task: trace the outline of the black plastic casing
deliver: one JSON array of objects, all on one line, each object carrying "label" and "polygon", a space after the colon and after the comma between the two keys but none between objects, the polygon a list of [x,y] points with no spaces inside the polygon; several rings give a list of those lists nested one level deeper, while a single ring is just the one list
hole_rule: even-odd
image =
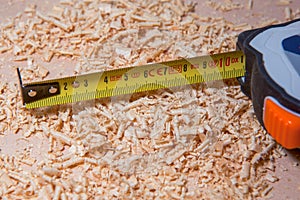
[{"label": "black plastic casing", "polygon": [[[261,33],[270,28],[283,27],[290,24],[295,22],[300,21],[300,19],[298,19],[285,23],[247,31],[241,33],[238,37],[237,45],[237,49],[243,51],[246,56],[246,72],[244,77],[239,77],[238,80],[241,86],[241,90],[252,100],[255,113],[260,123],[264,126],[263,118],[264,102],[265,98],[268,96],[274,97],[281,105],[297,113],[300,113],[300,101],[286,93],[286,91],[281,87],[270,77],[265,68],[263,58],[264,55],[251,46],[250,45],[251,40]],[[300,82],[299,84],[299,91],[300,89]]]}]

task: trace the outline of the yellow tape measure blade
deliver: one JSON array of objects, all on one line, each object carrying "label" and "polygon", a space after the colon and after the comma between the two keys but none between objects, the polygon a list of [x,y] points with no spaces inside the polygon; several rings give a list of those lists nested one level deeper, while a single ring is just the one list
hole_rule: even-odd
[{"label": "yellow tape measure blade", "polygon": [[[240,51],[217,54],[208,56],[202,56],[191,58],[164,62],[133,67],[124,68],[102,72],[81,75],[33,83],[23,86],[26,87],[38,87],[44,84],[58,83],[60,94],[53,96],[39,99],[25,103],[26,108],[33,108],[70,103],[81,101],[114,96],[159,89],[198,83],[244,76],[245,72],[245,55]],[[23,96],[28,94],[22,92]]]}]

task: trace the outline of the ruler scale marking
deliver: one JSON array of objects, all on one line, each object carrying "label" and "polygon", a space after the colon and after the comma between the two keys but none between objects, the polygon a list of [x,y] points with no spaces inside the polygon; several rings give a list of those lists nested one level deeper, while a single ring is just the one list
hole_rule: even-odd
[{"label": "ruler scale marking", "polygon": [[145,65],[141,66],[124,68],[75,76],[43,81],[21,85],[22,92],[22,96],[28,95],[29,88],[38,91],[40,85],[45,85],[51,87],[54,82],[59,84],[59,93],[46,98],[35,99],[34,97],[31,99],[27,97],[28,101],[24,103],[26,108],[32,108],[56,105],[94,99],[97,98],[102,98],[133,93],[173,87],[209,81],[231,78],[244,75],[245,71],[245,67],[243,61],[243,53],[240,51],[231,52],[207,56],[201,56],[193,58],[170,61]]}]

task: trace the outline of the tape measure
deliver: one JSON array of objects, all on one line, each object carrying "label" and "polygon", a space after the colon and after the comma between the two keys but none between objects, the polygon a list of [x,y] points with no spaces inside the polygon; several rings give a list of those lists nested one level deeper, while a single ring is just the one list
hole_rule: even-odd
[{"label": "tape measure", "polygon": [[252,99],[254,110],[259,121],[274,138],[279,143],[286,148],[295,148],[300,147],[300,19],[288,23],[265,27],[244,32],[239,35],[237,45],[237,51],[208,56],[202,56],[193,58],[183,59],[134,67],[125,68],[70,77],[25,84],[22,83],[20,71],[18,70],[23,101],[26,108],[34,108],[75,102],[80,101],[153,90],[222,79],[237,77],[241,85],[241,89],[248,97]]},{"label": "tape measure", "polygon": [[300,147],[300,19],[286,23],[243,32],[238,36],[237,48],[245,53],[246,57],[246,71],[245,76],[238,78],[243,92],[252,99],[255,113],[260,122],[276,141],[286,148],[291,149]]},{"label": "tape measure", "polygon": [[87,74],[57,79],[25,84],[22,83],[20,71],[18,71],[21,87],[23,102],[26,108],[34,108],[75,102],[93,99],[140,92],[154,90],[162,88],[167,88],[197,83],[243,76],[245,72],[245,59],[244,54],[240,51],[208,56],[203,56],[192,58],[177,60],[134,67],[123,68],[119,69]]}]

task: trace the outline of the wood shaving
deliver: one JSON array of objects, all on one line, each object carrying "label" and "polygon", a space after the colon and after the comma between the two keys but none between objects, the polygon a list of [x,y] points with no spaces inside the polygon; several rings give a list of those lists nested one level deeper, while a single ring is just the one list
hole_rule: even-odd
[{"label": "wood shaving", "polygon": [[[236,9],[242,9],[244,6],[242,4],[238,3],[233,3],[232,1],[218,2],[212,0],[208,0],[207,2],[206,0],[206,4],[212,7],[213,9],[218,10],[224,11],[226,12]],[[249,7],[249,4],[248,5]]]},{"label": "wood shaving", "polygon": [[285,19],[287,20],[291,20],[292,18],[292,11],[290,7],[285,7],[284,11],[285,15]]},{"label": "wood shaving", "polygon": [[[268,196],[273,187],[269,184],[278,180],[273,174],[275,168],[272,159],[283,156],[282,150],[263,129],[254,117],[251,103],[242,93],[236,83],[223,83],[213,82],[110,98],[32,110],[23,109],[17,84],[0,82],[0,136],[7,137],[14,134],[31,141],[32,137],[45,137],[41,144],[34,142],[37,155],[30,148],[12,155],[0,152],[0,193],[3,199],[127,199],[256,199]],[[77,61],[72,70],[76,74],[112,69],[204,54],[224,52],[235,49],[236,37],[240,31],[253,28],[248,23],[234,24],[220,17],[199,17],[193,11],[195,6],[180,0],[112,1],[80,1],[62,0],[48,13],[42,13],[34,4],[25,8],[26,17],[19,15],[12,21],[1,25],[0,54],[10,54],[13,60],[18,62],[24,81],[47,78],[51,70],[40,64],[40,60],[51,63],[55,59],[69,58]],[[214,9],[226,12],[244,8],[252,9],[253,1],[249,1],[245,5],[228,0],[221,4],[214,1],[209,1],[205,3]],[[290,10],[285,13],[287,19],[295,17],[299,11]],[[262,22],[268,25],[275,23],[277,19]],[[277,1],[282,5],[288,6],[289,1]],[[41,149],[44,144],[46,151]]]},{"label": "wood shaving", "polygon": [[292,2],[292,0],[278,0],[276,3],[276,5],[283,6],[287,6],[291,4]]},{"label": "wood shaving", "polygon": [[253,0],[248,0],[247,9],[251,10],[253,7]]}]

